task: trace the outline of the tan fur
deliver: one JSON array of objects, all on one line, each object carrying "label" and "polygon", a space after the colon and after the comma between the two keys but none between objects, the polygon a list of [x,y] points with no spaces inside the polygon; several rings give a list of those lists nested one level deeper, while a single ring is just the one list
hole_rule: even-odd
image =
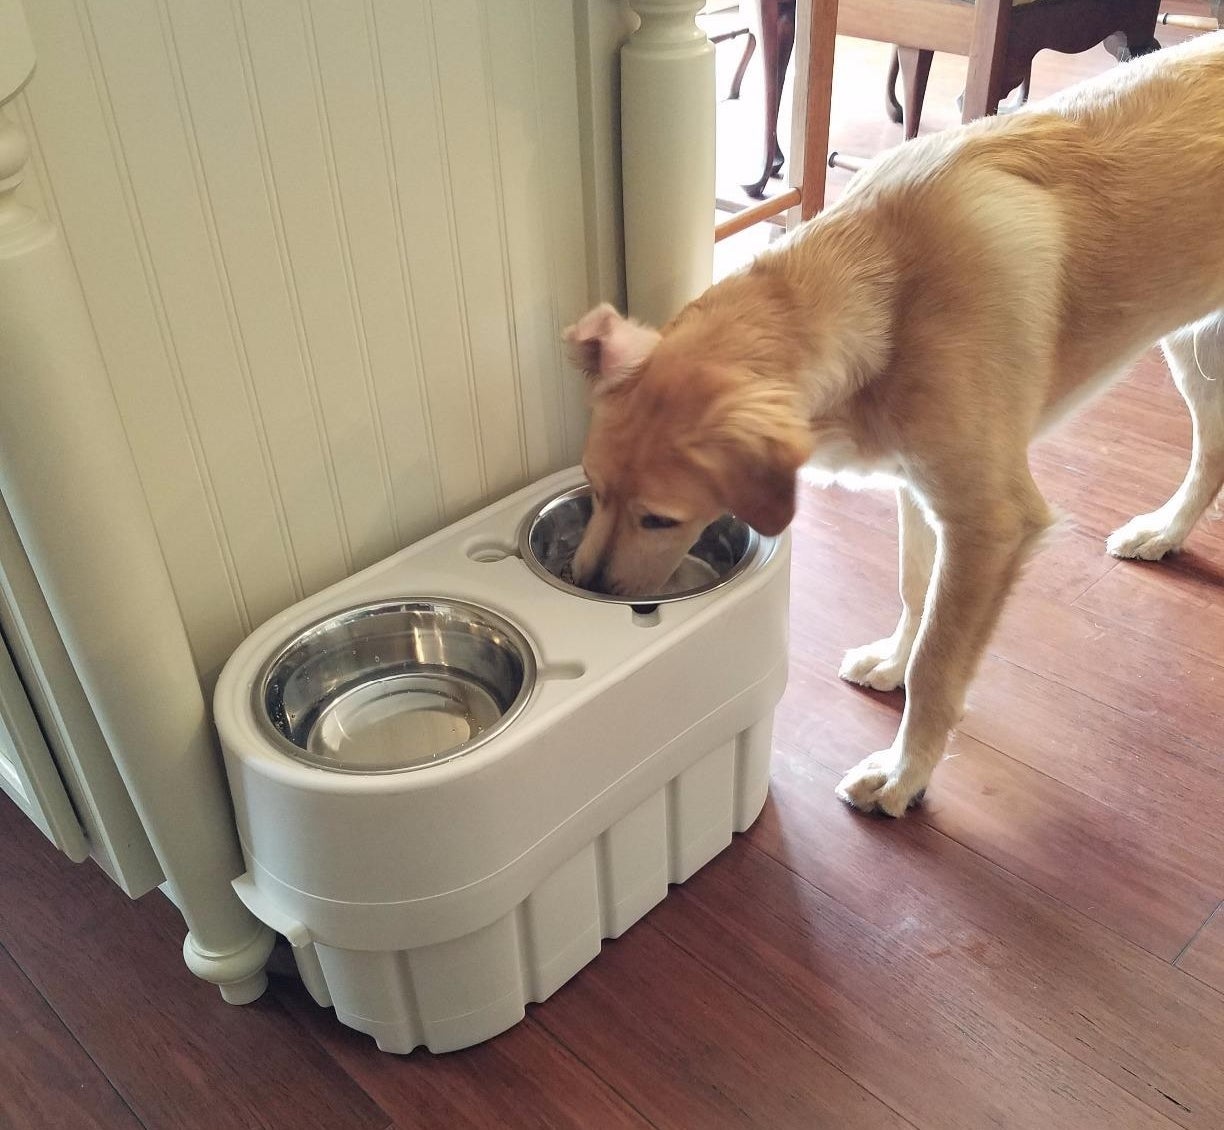
[{"label": "tan fur", "polygon": [[[593,366],[593,417],[583,463],[600,499],[575,567],[581,579],[621,593],[649,591],[663,583],[703,525],[728,508],[766,533],[782,530],[794,515],[796,474],[805,462],[831,475],[882,473],[897,485],[901,519],[903,617],[892,637],[847,654],[842,676],[886,690],[906,682],[907,707],[893,748],[871,756],[844,778],[838,793],[855,805],[899,815],[924,790],[962,709],[966,690],[1019,568],[1052,518],[1028,471],[1030,440],[1093,394],[1160,338],[1195,424],[1195,447],[1186,482],[1162,510],[1136,519],[1109,540],[1112,553],[1153,557],[1178,547],[1224,480],[1224,32],[1119,68],[1050,102],[899,147],[858,176],[840,202],[736,276],[715,285],[655,336],[637,326],[632,349],[615,348],[615,371]],[[613,314],[602,335],[580,325],[567,334],[579,349],[624,346],[626,325]],[[642,528],[646,514],[677,520],[671,529]]]}]

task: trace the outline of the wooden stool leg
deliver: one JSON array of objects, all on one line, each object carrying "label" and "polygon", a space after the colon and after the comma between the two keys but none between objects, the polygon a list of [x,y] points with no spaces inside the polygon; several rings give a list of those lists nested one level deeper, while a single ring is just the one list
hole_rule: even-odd
[{"label": "wooden stool leg", "polygon": [[999,103],[1007,93],[1005,82],[1008,38],[1012,9],[1012,0],[977,0],[962,118],[966,122],[997,113]]},{"label": "wooden stool leg", "polygon": [[808,220],[824,208],[828,164],[830,116],[838,7],[838,0],[810,0],[807,44],[800,49],[807,52],[806,81],[803,96],[803,154],[801,220]]},{"label": "wooden stool leg", "polygon": [[932,50],[903,47],[896,50],[900,73],[903,82],[904,100],[902,120],[905,140],[913,139],[918,134],[925,95],[934,54]]}]

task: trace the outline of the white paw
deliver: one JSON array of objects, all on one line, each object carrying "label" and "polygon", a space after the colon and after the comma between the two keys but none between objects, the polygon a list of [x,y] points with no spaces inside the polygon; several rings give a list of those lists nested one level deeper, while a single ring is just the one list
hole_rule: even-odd
[{"label": "white paw", "polygon": [[872,754],[846,773],[836,788],[836,796],[863,812],[880,811],[892,817],[902,817],[907,809],[920,800],[929,781],[930,774],[904,767],[897,753],[891,749]]},{"label": "white paw", "polygon": [[1107,550],[1111,555],[1122,558],[1157,561],[1180,548],[1182,538],[1177,536],[1177,531],[1172,530],[1165,519],[1158,513],[1138,516],[1111,534],[1107,540]]},{"label": "white paw", "polygon": [[903,654],[899,654],[892,638],[848,650],[839,669],[839,676],[849,682],[886,692],[895,690],[903,684],[909,656],[907,651]]}]

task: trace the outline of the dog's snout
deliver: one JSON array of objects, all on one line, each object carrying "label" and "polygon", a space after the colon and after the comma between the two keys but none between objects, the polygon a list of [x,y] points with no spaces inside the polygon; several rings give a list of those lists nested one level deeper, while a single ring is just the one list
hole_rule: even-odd
[{"label": "dog's snout", "polygon": [[580,582],[584,588],[599,594],[607,594],[609,591],[606,567],[607,563],[606,559],[600,559],[585,581]]},{"label": "dog's snout", "polygon": [[607,567],[608,561],[606,556],[600,556],[588,565],[581,564],[577,558],[571,563],[570,578],[575,585],[596,593],[605,593],[607,581]]}]

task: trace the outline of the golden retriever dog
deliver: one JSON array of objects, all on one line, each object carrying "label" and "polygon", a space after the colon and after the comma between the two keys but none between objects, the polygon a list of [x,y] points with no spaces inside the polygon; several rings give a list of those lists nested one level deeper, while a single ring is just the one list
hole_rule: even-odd
[{"label": "golden retriever dog", "polygon": [[870,755],[841,779],[837,794],[857,808],[900,816],[921,797],[963,712],[966,690],[1022,564],[1053,520],[1028,466],[1028,444],[1120,374],[1158,340],[1193,420],[1193,453],[1185,480],[1165,505],[1126,524],[1107,540],[1113,555],[1154,559],[1178,548],[1224,485],[1224,32],[1116,68],[1045,103],[904,144],[857,175],[842,199],[741,272],[711,287],[658,332],[601,305],[565,332],[576,360],[589,376],[593,412],[583,461],[596,501],[573,567],[580,584],[629,596],[659,589],[706,523],[729,510],[768,536],[781,532],[795,516],[797,474],[806,464],[831,476],[885,476],[895,487],[899,509],[901,618],[891,636],[847,653],[840,674],[847,680],[886,691],[905,684],[905,710],[892,748]]}]

